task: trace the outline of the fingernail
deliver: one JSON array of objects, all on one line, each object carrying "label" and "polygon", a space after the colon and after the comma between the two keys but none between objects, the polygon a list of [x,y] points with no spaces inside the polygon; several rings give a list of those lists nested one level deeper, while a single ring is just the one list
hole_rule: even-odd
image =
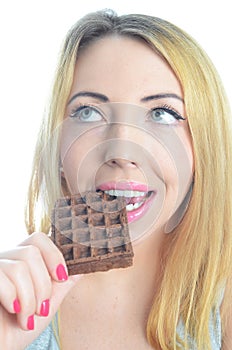
[{"label": "fingernail", "polygon": [[21,309],[20,303],[18,299],[15,299],[13,303],[13,308],[15,313],[20,313]]},{"label": "fingernail", "polygon": [[40,313],[40,317],[41,316],[45,317],[48,316],[49,312],[50,303],[49,299],[45,300],[41,303]]},{"label": "fingernail", "polygon": [[57,266],[56,273],[59,281],[66,281],[68,278],[68,276],[65,269],[64,265],[60,264]]},{"label": "fingernail", "polygon": [[30,330],[34,330],[34,315],[32,315],[28,317],[27,324],[27,329]]}]

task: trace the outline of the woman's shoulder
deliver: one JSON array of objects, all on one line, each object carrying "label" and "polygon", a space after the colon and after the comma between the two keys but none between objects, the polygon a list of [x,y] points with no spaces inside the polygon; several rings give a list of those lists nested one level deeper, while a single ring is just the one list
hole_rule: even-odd
[{"label": "woman's shoulder", "polygon": [[[209,330],[211,345],[212,350],[220,350],[222,345],[222,329],[220,312],[220,308],[219,307],[213,310],[212,310],[209,321]],[[185,338],[185,326],[182,320],[180,320],[177,327],[177,333],[180,338],[180,339],[184,340]],[[188,337],[188,346],[189,344],[191,350],[198,350],[197,346],[193,338],[189,336]]]}]

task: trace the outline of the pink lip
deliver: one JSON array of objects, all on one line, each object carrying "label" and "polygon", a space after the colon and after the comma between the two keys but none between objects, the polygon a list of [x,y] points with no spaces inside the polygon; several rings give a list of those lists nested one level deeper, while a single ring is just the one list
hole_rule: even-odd
[{"label": "pink lip", "polygon": [[149,189],[147,185],[136,182],[131,182],[133,181],[127,182],[119,182],[111,181],[113,182],[109,182],[101,184],[98,188],[101,190],[108,190],[112,189],[117,190],[128,190],[145,192],[149,191]]},{"label": "pink lip", "polygon": [[[103,190],[109,190],[113,189],[120,190],[130,190],[135,191],[148,192],[149,190],[148,186],[137,182],[108,182],[101,184],[98,188],[98,189]],[[153,192],[144,202],[140,207],[134,210],[130,211],[127,212],[128,223],[130,223],[141,218],[149,209],[156,194],[155,190]],[[138,202],[137,198],[134,202]]]},{"label": "pink lip", "polygon": [[146,199],[144,203],[139,208],[132,211],[128,211],[127,213],[128,223],[130,223],[141,218],[149,209],[155,196],[155,195],[154,191],[153,194],[150,195],[148,199]]}]

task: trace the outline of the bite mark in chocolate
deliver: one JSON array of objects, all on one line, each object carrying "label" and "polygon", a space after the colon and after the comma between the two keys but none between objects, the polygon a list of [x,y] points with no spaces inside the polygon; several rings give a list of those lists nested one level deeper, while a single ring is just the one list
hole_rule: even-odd
[{"label": "bite mark in chocolate", "polygon": [[58,199],[52,213],[52,217],[51,238],[62,253],[65,259],[67,266],[70,275],[90,273],[100,271],[106,271],[117,268],[124,268],[132,266],[134,254],[130,238],[127,219],[126,204],[125,198],[112,196],[101,191],[97,192],[87,192],[81,195],[75,195]]}]

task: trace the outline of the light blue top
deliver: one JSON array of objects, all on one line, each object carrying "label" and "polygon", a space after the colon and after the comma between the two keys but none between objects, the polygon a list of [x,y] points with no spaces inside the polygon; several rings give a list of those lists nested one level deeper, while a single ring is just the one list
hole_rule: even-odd
[{"label": "light blue top", "polygon": [[[55,334],[58,335],[59,334],[58,323],[58,315],[57,313],[53,321],[49,325],[40,335],[32,344],[28,346],[25,350],[61,350],[58,344],[56,339]],[[54,329],[55,331],[55,333],[54,334]]]},{"label": "light blue top", "polygon": [[[58,322],[57,320],[58,316],[56,315],[54,322],[50,324],[32,344],[28,346],[25,350],[61,350],[56,340],[54,332],[54,326],[56,334],[58,334]],[[215,315],[217,319],[213,319],[213,313],[211,316],[209,324],[209,328],[212,348],[212,350],[220,350],[222,341],[221,336],[221,320],[220,313],[218,308]],[[184,324],[180,321],[177,328],[178,335],[184,340],[185,330]],[[198,350],[193,340],[189,336],[189,345],[191,346],[190,350]]]},{"label": "light blue top", "polygon": [[60,348],[57,343],[56,339],[54,335],[52,325],[50,324],[40,335],[32,344],[25,348],[27,349],[24,350],[60,350]]}]

